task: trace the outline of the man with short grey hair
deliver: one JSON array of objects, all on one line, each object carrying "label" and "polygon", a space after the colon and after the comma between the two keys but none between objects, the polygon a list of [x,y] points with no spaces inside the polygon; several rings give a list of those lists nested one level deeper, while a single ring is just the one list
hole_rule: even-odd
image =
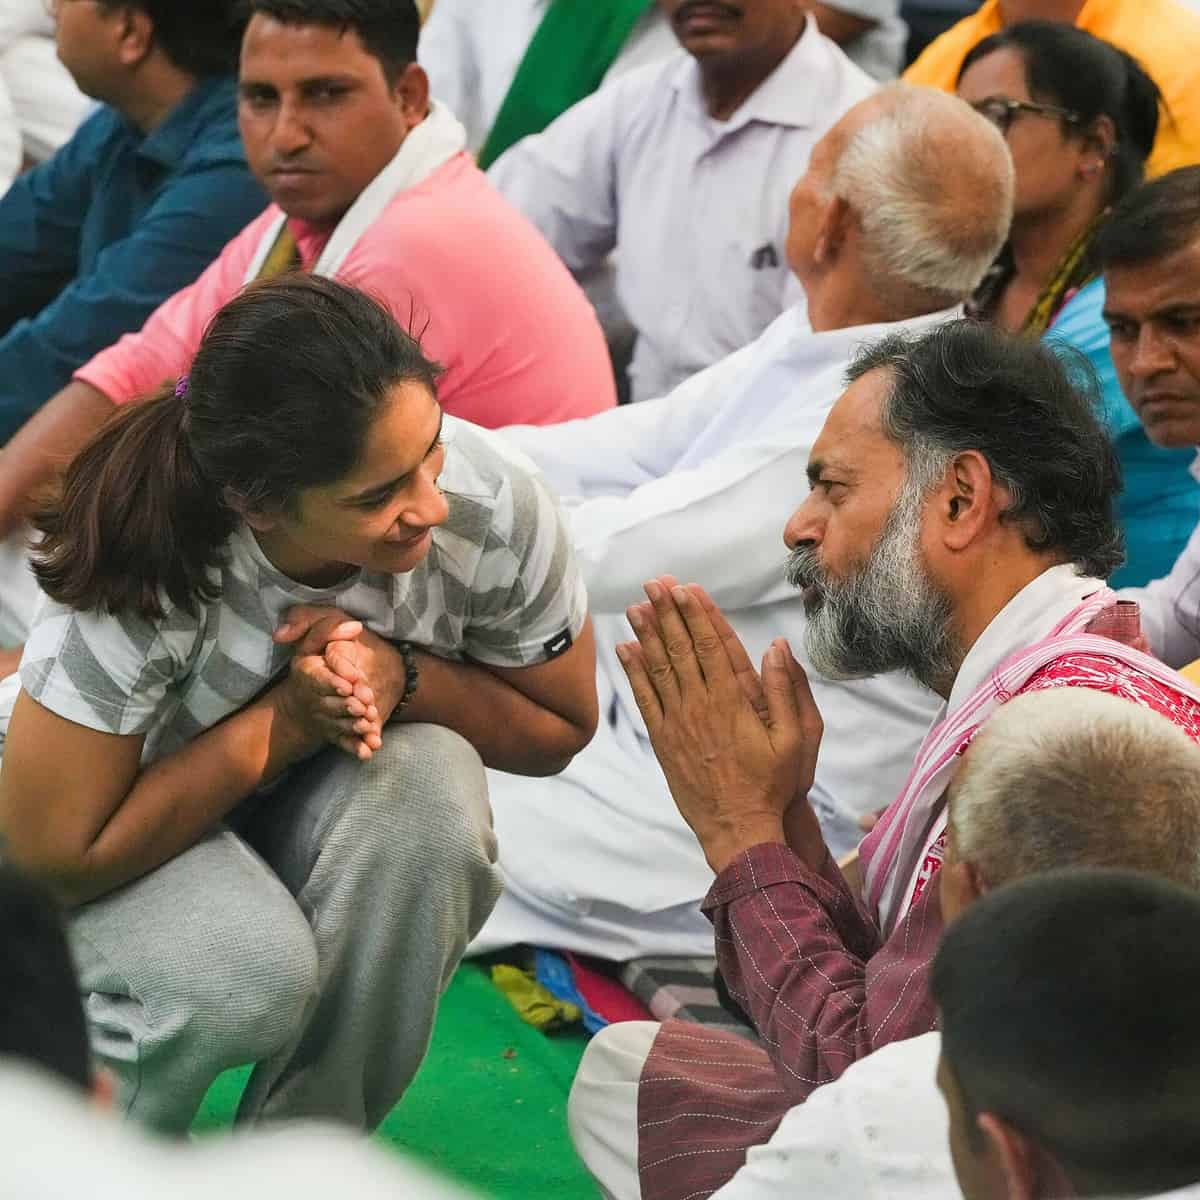
[{"label": "man with short grey hair", "polygon": [[[704,584],[756,655],[782,632],[800,642],[805,619],[783,578],[777,523],[769,516],[802,494],[808,453],[856,348],[889,332],[926,330],[954,315],[1005,240],[1011,209],[1012,167],[999,132],[955,97],[897,84],[859,103],[821,140],[793,194],[786,256],[808,296],[808,307],[786,311],[757,341],[660,399],[546,429],[514,427],[504,432],[536,461],[566,503],[596,622],[602,721],[594,743],[559,777],[519,783],[496,773],[489,783],[507,888],[475,947],[480,951],[523,942],[552,945],[620,960],[655,954],[711,955],[711,928],[697,906],[712,876],[670,797],[612,648],[627,635],[623,609],[641,597],[644,579],[663,572]],[[811,796],[836,853],[847,853],[862,836],[858,821],[881,790],[898,791],[934,714],[936,699],[912,680],[895,675],[848,685],[813,680],[821,705],[846,728],[871,728],[872,739],[829,739]],[[887,247],[900,236],[917,252],[895,261]],[[897,216],[881,227],[864,215],[871,204]]]}]

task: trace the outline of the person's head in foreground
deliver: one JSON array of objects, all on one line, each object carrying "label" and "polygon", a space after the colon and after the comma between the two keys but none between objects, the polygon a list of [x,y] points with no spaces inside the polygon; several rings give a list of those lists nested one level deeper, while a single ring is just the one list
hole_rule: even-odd
[{"label": "person's head in foreground", "polygon": [[803,591],[807,615],[806,648],[818,672],[846,680],[902,669],[946,696],[966,652],[994,617],[1017,592],[1053,565],[1074,564],[1081,575],[1103,579],[1123,560],[1122,540],[1112,512],[1121,479],[1113,448],[1098,421],[1088,392],[1054,352],[1037,343],[971,322],[953,322],[915,339],[893,335],[862,351],[848,370],[850,385],[831,411],[809,457],[810,494],[788,523],[789,580]]},{"label": "person's head in foreground", "polygon": [[1148,1197],[1200,1182],[1200,1028],[1195,1019],[1195,998],[1200,987],[1200,896],[1174,883],[1128,871],[1089,869],[1056,871],[1008,885],[981,899],[947,930],[932,971],[932,992],[941,1014],[942,1046],[938,1077],[949,1110],[951,1153],[965,1200],[1049,1200],[1061,1197]]},{"label": "person's head in foreground", "polygon": [[942,913],[947,926],[978,898],[1007,883],[1066,866],[1113,867],[1147,872],[1200,892],[1200,746],[1164,716],[1128,700],[1081,686],[1050,688],[1018,696],[999,708],[974,738],[948,790],[946,857],[938,876]]},{"label": "person's head in foreground", "polygon": [[382,573],[403,573],[416,567],[429,551],[431,530],[445,521],[449,507],[437,483],[444,459],[436,384],[438,369],[379,303],[355,289],[322,277],[298,274],[251,286],[216,315],[205,335],[188,377],[155,399],[125,408],[76,458],[66,474],[60,498],[39,519],[44,534],[35,569],[46,593],[74,609],[160,615],[163,597],[189,612],[211,597],[211,570],[220,562],[224,544],[242,521],[249,525],[265,555],[280,572],[297,582],[319,587],[338,582],[359,567]]},{"label": "person's head in foreground", "polygon": [[397,154],[406,138],[429,115],[429,83],[424,71],[416,62],[420,21],[413,0],[242,0],[249,19],[241,50],[239,123],[249,165],[273,200],[291,217],[325,225],[336,223]]},{"label": "person's head in foreground", "polygon": [[61,909],[51,893],[13,866],[0,862],[0,961],[3,965],[4,987],[0,991],[0,1059],[18,1060],[39,1067],[64,1082],[83,1091],[90,1091],[95,1085],[85,1020],[76,976],[67,941]]},{"label": "person's head in foreground", "polygon": [[1058,229],[1065,216],[1068,227],[1083,229],[1140,182],[1157,133],[1161,98],[1155,83],[1129,54],[1075,26],[1052,21],[1029,21],[1013,25],[983,40],[966,55],[958,80],[957,93],[1005,135],[1016,170],[1015,221]]},{"label": "person's head in foreground", "polygon": [[95,99],[114,106],[145,127],[152,123],[154,114],[146,111],[146,96],[167,87],[171,79],[179,82],[208,76],[231,75],[236,68],[239,40],[244,23],[237,11],[237,0],[207,0],[203,3],[181,3],[177,0],[47,0],[54,19],[57,54],[82,92]]},{"label": "person's head in foreground", "polygon": [[1185,167],[1142,186],[1119,204],[1098,236],[1095,252],[1107,286],[1105,317],[1111,331],[1111,354],[1125,395],[1137,413],[1151,442],[1167,447],[1188,447],[1200,444],[1200,167]]},{"label": "person's head in foreground", "polygon": [[1006,240],[1012,213],[1013,175],[1011,160],[998,130],[959,100],[936,90],[895,83],[858,103],[816,144],[807,170],[792,192],[787,250],[789,265],[806,290],[811,324],[818,331],[871,322],[901,320],[941,310],[962,302],[973,293]]}]

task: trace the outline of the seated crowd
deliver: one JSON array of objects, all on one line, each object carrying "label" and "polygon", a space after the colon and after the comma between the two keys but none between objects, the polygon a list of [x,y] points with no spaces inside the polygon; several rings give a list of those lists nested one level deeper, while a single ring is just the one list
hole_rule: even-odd
[{"label": "seated crowd", "polygon": [[[0,658],[0,941],[11,970],[0,1008],[0,1191],[16,1196],[304,1195],[461,1196],[455,1185],[355,1141],[382,1124],[422,1067],[445,988],[464,959],[530,946],[589,956],[602,970],[652,955],[711,961],[718,994],[744,1032],[682,1019],[610,1023],[590,1041],[569,1095],[568,1131],[601,1196],[617,1200],[780,1200],[801,1195],[1037,1200],[1200,1195],[1200,1040],[1190,1008],[1200,971],[1200,191],[1200,15],[1179,0],[1009,0],[907,6],[896,0],[231,0],[0,0],[0,209]],[[238,1124],[272,1128],[205,1149],[183,1143],[214,1080],[245,1065]]]}]

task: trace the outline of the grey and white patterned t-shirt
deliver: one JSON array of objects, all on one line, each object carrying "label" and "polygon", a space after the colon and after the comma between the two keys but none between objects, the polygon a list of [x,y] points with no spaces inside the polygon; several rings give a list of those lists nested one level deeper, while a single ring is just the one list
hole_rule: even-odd
[{"label": "grey and white patterned t-shirt", "polygon": [[[27,643],[20,671],[21,686],[40,704],[68,720],[105,733],[145,734],[144,763],[168,754],[245,705],[286,668],[292,651],[271,641],[287,610],[296,604],[331,605],[344,610],[385,639],[409,641],[449,660],[471,659],[487,665],[518,667],[546,662],[570,646],[586,622],[586,595],[561,512],[530,461],[487,431],[445,417],[446,462],[439,481],[449,501],[449,518],[433,532],[428,557],[412,571],[396,575],[361,571],[332,588],[316,589],[296,583],[270,565],[247,526],[232,535],[219,576],[220,596],[193,616],[171,606],[160,621],[149,622],[137,616],[74,611],[46,599]],[[0,701],[0,722],[11,712],[8,687]]]}]

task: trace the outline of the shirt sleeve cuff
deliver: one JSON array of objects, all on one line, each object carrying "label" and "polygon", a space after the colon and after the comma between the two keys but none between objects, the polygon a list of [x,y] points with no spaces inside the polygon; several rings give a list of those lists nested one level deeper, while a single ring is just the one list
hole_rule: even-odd
[{"label": "shirt sleeve cuff", "polygon": [[768,887],[787,882],[799,883],[812,887],[817,880],[827,886],[836,882],[829,872],[841,874],[827,850],[821,870],[815,871],[787,846],[774,843],[766,843],[751,848],[738,855],[715,879],[701,906],[705,913],[724,907],[743,897]]}]

